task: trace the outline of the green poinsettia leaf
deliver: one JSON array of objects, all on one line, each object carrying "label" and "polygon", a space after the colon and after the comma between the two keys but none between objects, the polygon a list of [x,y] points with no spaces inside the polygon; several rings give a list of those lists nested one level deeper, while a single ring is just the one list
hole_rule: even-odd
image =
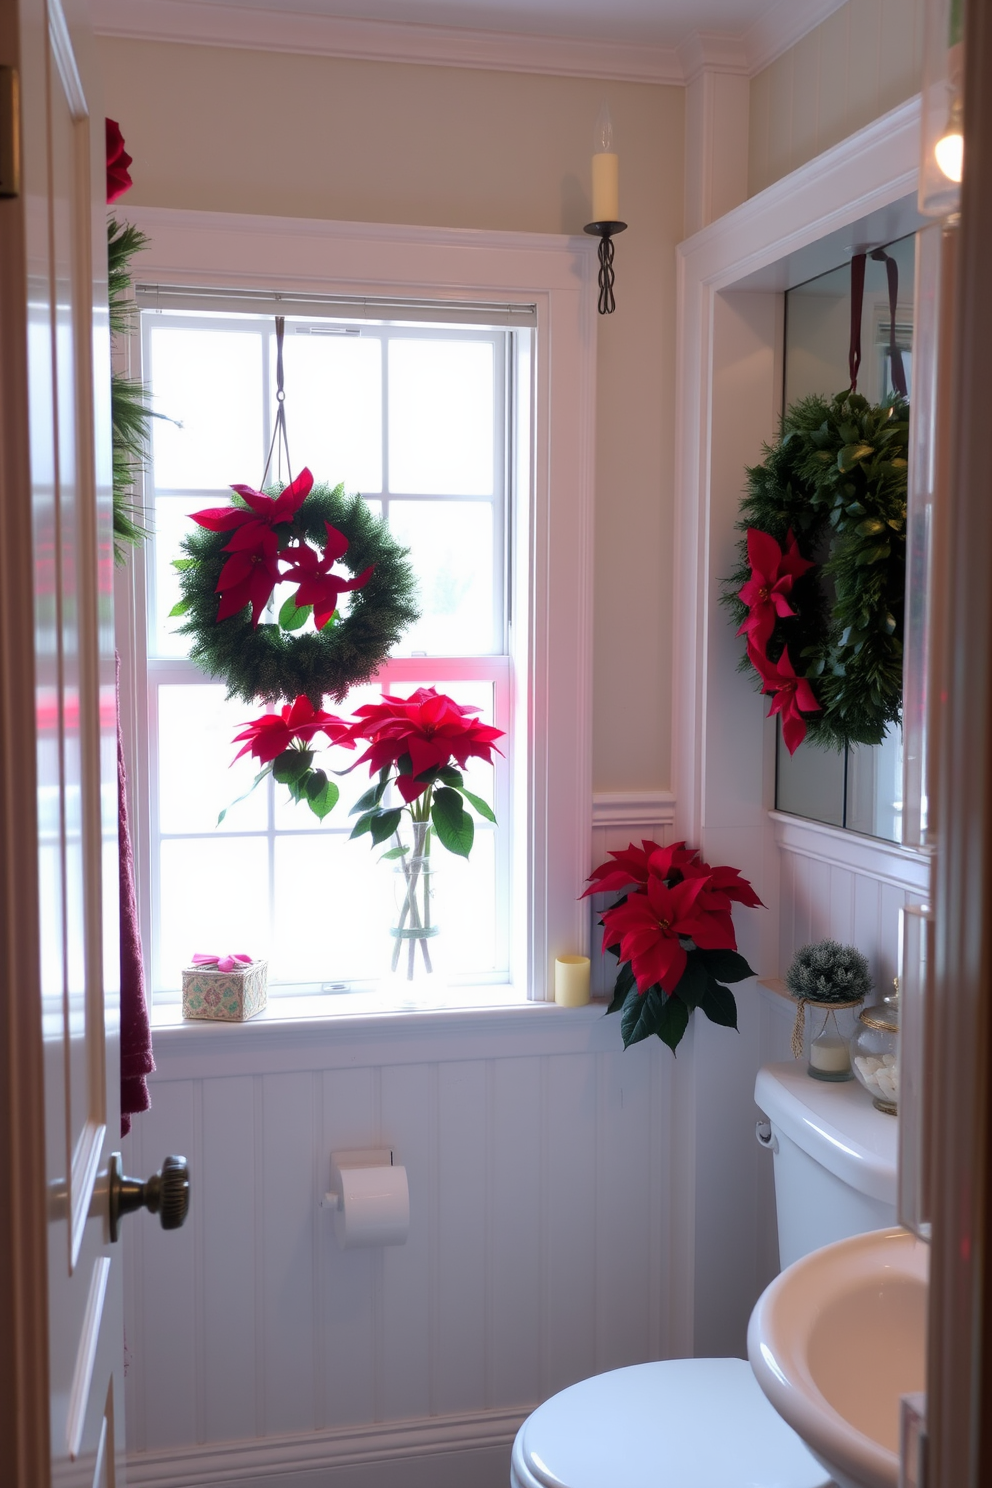
[{"label": "green poinsettia leaf", "polygon": [[174,568],[181,572],[187,571],[194,566],[196,560],[191,558],[171,559],[171,563]]},{"label": "green poinsettia leaf", "polygon": [[379,803],[385,791],[388,781],[387,779],[381,779],[376,784],[363,794],[351,809],[350,814],[372,811]]},{"label": "green poinsettia leaf", "polygon": [[431,814],[432,823],[439,840],[446,849],[456,855],[468,858],[474,841],[474,824],[472,818],[465,810],[459,793],[451,787],[443,787],[435,792]]},{"label": "green poinsettia leaf", "polygon": [[177,602],[169,611],[168,618],[177,618],[188,613],[192,606],[192,600],[184,599]]},{"label": "green poinsettia leaf", "polygon": [[271,773],[272,767],[270,763],[257,773],[250,787],[246,791],[227,807],[220,812],[217,819],[218,826],[223,822],[229,810],[246,799],[263,779]]},{"label": "green poinsettia leaf", "polygon": [[461,794],[483,818],[495,824],[496,820],[494,813],[489,805],[484,799],[461,786]]},{"label": "green poinsettia leaf", "polygon": [[359,819],[349,835],[349,840],[357,838],[371,831],[371,827],[373,819],[378,813],[373,810],[365,812]]},{"label": "green poinsettia leaf", "polygon": [[658,1026],[656,1030],[658,1037],[671,1048],[674,1053],[688,1026],[689,1010],[680,998],[673,996],[664,1001]]},{"label": "green poinsettia leaf", "polygon": [[626,1048],[656,1033],[659,1027],[662,1003],[662,995],[656,987],[651,987],[643,994],[639,994],[635,985],[628,993],[621,1008],[621,1031],[624,1047]]},{"label": "green poinsettia leaf", "polygon": [[729,949],[714,949],[706,950],[698,949],[691,953],[712,977],[721,982],[737,982],[755,975],[745,958],[737,952]]},{"label": "green poinsettia leaf", "polygon": [[440,768],[438,774],[438,778],[442,780],[444,784],[457,788],[461,787],[463,783],[463,774],[453,766],[447,765]]},{"label": "green poinsettia leaf", "polygon": [[302,628],[311,614],[313,609],[312,605],[297,607],[294,596],[290,596],[281,607],[278,618],[278,623],[281,629],[291,632]]},{"label": "green poinsettia leaf", "polygon": [[380,861],[394,861],[404,856],[410,850],[408,844],[403,846],[395,847],[380,856]]},{"label": "green poinsettia leaf", "polygon": [[700,1009],[709,1020],[719,1025],[736,1029],[738,1025],[736,1004],[733,994],[729,989],[714,981],[707,993],[700,1003]]},{"label": "green poinsettia leaf", "polygon": [[310,809],[322,821],[335,806],[339,798],[339,789],[336,783],[329,780],[327,774],[321,769],[312,772],[306,783],[306,795]]},{"label": "green poinsettia leaf", "polygon": [[273,763],[273,776],[276,781],[283,784],[288,784],[299,780],[311,767],[314,752],[307,750],[299,750],[291,748],[285,751],[276,758]]},{"label": "green poinsettia leaf", "polygon": [[635,986],[635,978],[629,962],[620,966],[614,986],[614,990],[611,1002],[607,1009],[607,1015],[621,1010],[629,993]]},{"label": "green poinsettia leaf", "polygon": [[693,1009],[699,1005],[707,990],[711,976],[698,958],[698,951],[689,951],[683,974],[674,990],[674,995],[683,1001],[688,1008]]},{"label": "green poinsettia leaf", "polygon": [[378,845],[393,835],[399,826],[402,814],[402,808],[396,808],[372,813],[369,829],[371,833],[373,846]]}]

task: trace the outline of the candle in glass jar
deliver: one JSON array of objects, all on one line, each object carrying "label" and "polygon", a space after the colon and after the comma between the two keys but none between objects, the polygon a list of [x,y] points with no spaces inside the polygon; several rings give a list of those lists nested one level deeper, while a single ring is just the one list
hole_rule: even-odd
[{"label": "candle in glass jar", "polygon": [[847,1041],[836,1035],[824,1035],[811,1041],[809,1059],[810,1069],[827,1074],[836,1075],[850,1071],[850,1059]]}]

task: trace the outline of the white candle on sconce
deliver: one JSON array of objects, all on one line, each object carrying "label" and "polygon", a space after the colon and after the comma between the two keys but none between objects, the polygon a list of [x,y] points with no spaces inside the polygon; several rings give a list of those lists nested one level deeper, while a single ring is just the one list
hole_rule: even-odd
[{"label": "white candle on sconce", "polygon": [[590,958],[579,955],[563,955],[555,959],[555,1004],[566,1007],[580,1007],[590,1002]]},{"label": "white candle on sconce", "polygon": [[619,220],[618,157],[613,146],[613,127],[608,106],[604,104],[598,117],[594,138],[594,153],[592,157],[592,218],[594,222],[614,222]]}]

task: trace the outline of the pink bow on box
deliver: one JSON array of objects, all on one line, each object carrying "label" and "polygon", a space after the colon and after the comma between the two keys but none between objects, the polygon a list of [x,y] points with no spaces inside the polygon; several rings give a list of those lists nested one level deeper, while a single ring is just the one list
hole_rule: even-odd
[{"label": "pink bow on box", "polygon": [[198,966],[216,966],[216,969],[222,972],[230,972],[240,969],[239,962],[243,966],[252,965],[252,957],[242,953],[229,953],[222,956],[204,953],[195,953],[192,958],[192,964]]}]

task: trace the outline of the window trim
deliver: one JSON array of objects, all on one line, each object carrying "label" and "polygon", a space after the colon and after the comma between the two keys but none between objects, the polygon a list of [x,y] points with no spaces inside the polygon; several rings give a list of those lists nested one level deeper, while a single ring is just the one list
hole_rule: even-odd
[{"label": "window trim", "polygon": [[[593,250],[587,238],[333,222],[153,208],[133,208],[128,218],[151,239],[140,266],[141,282],[368,297],[536,305],[531,492],[525,530],[519,530],[511,581],[511,651],[524,666],[525,685],[518,689],[512,726],[514,747],[526,761],[527,790],[514,799],[511,895],[526,928],[514,949],[510,978],[532,1000],[552,1000],[554,956],[588,951],[589,917],[578,896],[591,863],[592,585],[596,335]],[[145,696],[143,565],[130,563],[119,577],[117,592],[123,726],[133,779],[147,779],[147,737],[137,722],[139,699]],[[148,881],[148,801],[137,792],[132,808],[143,932],[150,908],[140,886]]]}]

